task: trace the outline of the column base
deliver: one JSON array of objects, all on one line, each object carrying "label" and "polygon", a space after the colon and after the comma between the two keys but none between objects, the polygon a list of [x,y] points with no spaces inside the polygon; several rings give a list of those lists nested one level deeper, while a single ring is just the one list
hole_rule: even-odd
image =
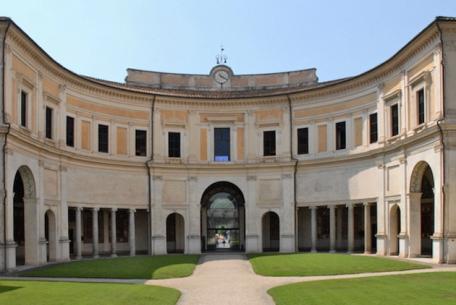
[{"label": "column base", "polygon": [[118,255],[114,253],[109,256],[113,258],[118,257]]},{"label": "column base", "polygon": [[336,250],[330,250],[329,253],[336,253]]}]

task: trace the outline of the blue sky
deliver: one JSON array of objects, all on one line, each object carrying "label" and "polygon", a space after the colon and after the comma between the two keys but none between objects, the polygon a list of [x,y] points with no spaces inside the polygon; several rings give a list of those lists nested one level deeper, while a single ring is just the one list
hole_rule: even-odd
[{"label": "blue sky", "polygon": [[218,52],[221,44],[225,46],[228,62],[236,74],[277,72],[315,67],[320,80],[329,80],[359,74],[386,60],[433,20],[437,15],[456,16],[456,0],[336,1],[249,0],[213,1],[188,0],[144,1],[139,0],[109,1],[31,1],[9,0],[0,5],[0,14],[10,17],[56,60],[74,72],[115,81],[123,81],[128,67],[158,71],[207,74],[215,63],[215,56]]}]

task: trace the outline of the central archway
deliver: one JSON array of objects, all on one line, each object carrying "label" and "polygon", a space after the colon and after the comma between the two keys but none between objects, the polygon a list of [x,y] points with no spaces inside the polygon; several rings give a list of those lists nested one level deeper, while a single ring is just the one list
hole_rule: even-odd
[{"label": "central archway", "polygon": [[227,182],[217,182],[208,187],[203,194],[201,201],[201,226],[202,248],[202,252],[211,251],[244,251],[245,247],[245,202],[244,197],[240,189],[234,184]]}]

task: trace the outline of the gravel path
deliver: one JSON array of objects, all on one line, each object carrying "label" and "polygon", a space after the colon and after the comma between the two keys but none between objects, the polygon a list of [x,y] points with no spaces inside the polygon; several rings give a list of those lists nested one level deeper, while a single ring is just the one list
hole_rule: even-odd
[{"label": "gravel path", "polygon": [[267,294],[267,290],[273,287],[281,285],[299,282],[322,280],[352,278],[387,275],[419,273],[428,272],[456,271],[456,267],[439,267],[431,269],[427,269],[392,272],[368,273],[347,275],[327,276],[289,277],[268,277],[256,275],[253,271],[251,265],[245,255],[239,254],[210,254],[202,256],[192,276],[185,278],[146,281],[146,284],[163,286],[175,288],[182,292],[182,296],[177,305],[274,305],[272,298]]}]

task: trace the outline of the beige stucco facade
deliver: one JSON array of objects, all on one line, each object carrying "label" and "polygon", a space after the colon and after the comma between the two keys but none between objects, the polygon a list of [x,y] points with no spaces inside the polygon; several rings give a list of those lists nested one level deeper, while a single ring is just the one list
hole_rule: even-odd
[{"label": "beige stucco facade", "polygon": [[[456,263],[456,123],[456,20],[441,17],[432,23],[389,60],[359,76],[330,82],[318,82],[315,69],[259,75],[236,75],[228,66],[215,66],[208,75],[171,74],[129,69],[126,82],[122,84],[79,76],[56,63],[10,19],[0,21],[2,58],[0,120],[1,143],[0,270],[14,270],[19,264],[38,265],[53,261],[65,261],[87,255],[114,255],[118,253],[159,255],[170,252],[169,244],[186,253],[200,253],[209,239],[203,200],[205,193],[220,182],[233,186],[242,202],[239,227],[241,251],[260,252],[273,249],[283,252],[304,251],[360,251],[405,257],[430,256],[438,263]],[[216,128],[229,128],[229,161],[216,162],[214,133]],[[169,132],[180,133],[180,157],[169,157]],[[275,154],[265,157],[264,131],[275,131]],[[99,124],[109,126],[108,152],[99,152]],[[299,154],[297,133],[302,127],[308,130],[308,152]],[[135,134],[139,129],[147,133],[145,155],[137,155]],[[67,116],[74,119],[74,146],[69,146],[67,140]],[[338,122],[345,122],[344,148],[339,149],[336,128]],[[46,129],[46,107],[52,109],[52,129],[50,137]],[[371,114],[377,114],[377,139],[372,141]],[[398,135],[392,134],[394,104],[398,109]],[[225,70],[227,79],[221,84],[215,76],[218,70]],[[273,240],[275,219],[270,212],[278,216],[277,239]],[[174,241],[167,236],[170,226],[176,226]],[[23,213],[23,230],[17,222],[17,213]],[[424,91],[424,103],[419,106],[417,94]],[[171,223],[168,216],[179,214]],[[90,230],[91,238],[84,236]]]}]

